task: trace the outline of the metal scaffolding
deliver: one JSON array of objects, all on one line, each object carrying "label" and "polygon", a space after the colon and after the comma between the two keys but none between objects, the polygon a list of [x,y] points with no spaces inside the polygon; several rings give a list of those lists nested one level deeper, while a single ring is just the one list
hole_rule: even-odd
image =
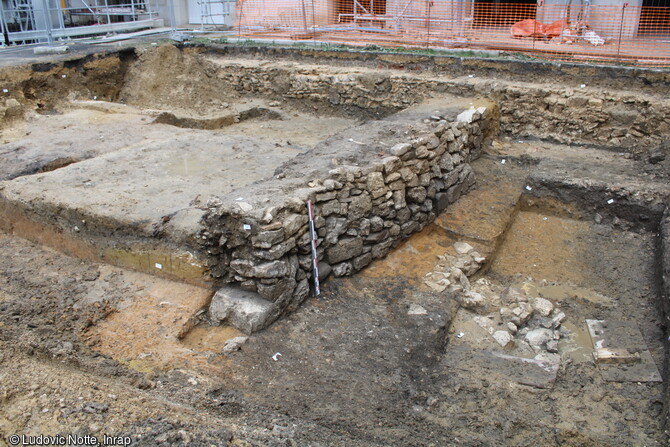
[{"label": "metal scaffolding", "polygon": [[121,32],[128,32],[161,26],[163,21],[158,18],[157,0],[0,0],[0,27],[3,45],[30,43],[47,43],[51,44],[54,40]]}]

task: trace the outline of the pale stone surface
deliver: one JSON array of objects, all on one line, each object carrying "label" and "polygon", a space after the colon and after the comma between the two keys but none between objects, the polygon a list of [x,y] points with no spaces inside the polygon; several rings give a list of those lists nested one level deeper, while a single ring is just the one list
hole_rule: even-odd
[{"label": "pale stone surface", "polygon": [[492,336],[501,347],[505,348],[509,348],[514,346],[514,338],[509,332],[500,330],[494,332]]},{"label": "pale stone surface", "polygon": [[209,310],[210,318],[214,321],[231,325],[241,331],[249,334],[261,329],[271,305],[270,302],[262,298],[256,293],[246,291],[230,286],[225,286],[218,290],[212,299]]},{"label": "pale stone surface", "polygon": [[554,339],[554,335],[553,331],[548,329],[543,328],[539,328],[530,331],[526,334],[525,338],[528,343],[535,349],[542,349],[546,344],[548,342]]},{"label": "pale stone surface", "polygon": [[532,304],[535,311],[540,315],[544,317],[548,317],[552,312],[554,308],[553,304],[548,300],[539,297],[534,299]]},{"label": "pale stone surface", "polygon": [[458,254],[460,254],[464,255],[469,253],[475,249],[469,244],[465,242],[460,242],[460,241],[453,244],[454,248]]},{"label": "pale stone surface", "polygon": [[427,315],[427,311],[423,306],[416,304],[411,304],[408,311],[408,315]]}]

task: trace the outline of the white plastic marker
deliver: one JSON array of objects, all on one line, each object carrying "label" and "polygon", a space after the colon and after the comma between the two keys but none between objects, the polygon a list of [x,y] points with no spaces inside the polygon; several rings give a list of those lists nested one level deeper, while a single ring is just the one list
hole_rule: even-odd
[{"label": "white plastic marker", "polygon": [[311,200],[307,201],[309,221],[309,225],[311,244],[313,266],[314,286],[314,295],[316,296],[320,295],[320,288],[318,266],[318,260],[316,248],[317,234],[315,229],[313,209]]}]

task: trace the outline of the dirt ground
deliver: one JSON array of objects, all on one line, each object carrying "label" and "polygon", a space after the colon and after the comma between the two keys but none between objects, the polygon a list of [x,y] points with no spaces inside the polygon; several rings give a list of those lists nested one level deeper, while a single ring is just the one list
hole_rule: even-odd
[{"label": "dirt ground", "polygon": [[[639,333],[640,352],[650,355],[644,370],[664,374],[664,326],[660,316],[659,235],[650,225],[596,208],[582,196],[578,186],[612,194],[626,192],[652,205],[667,195],[668,165],[592,149],[502,138],[472,166],[478,177],[476,189],[458,201],[429,226],[354,277],[328,279],[321,296],[310,298],[299,310],[250,338],[236,351],[224,353],[227,341],[242,334],[231,328],[209,326],[204,312],[212,291],[111,266],[77,259],[9,234],[0,234],[0,446],[12,445],[13,435],[129,436],[133,445],[252,446],[667,446],[662,417],[665,387],[662,381],[635,379],[643,376],[625,364],[618,372],[629,379],[609,380],[607,366],[596,364],[585,320],[630,321]],[[318,115],[283,104],[243,100],[231,93],[226,101],[209,101],[216,91],[177,92],[185,98],[196,95],[201,101],[168,110],[183,123],[197,123],[254,108],[276,111],[277,115],[263,115],[213,129],[150,123],[174,101],[165,85],[156,84],[150,102],[139,99],[132,109],[96,101],[75,102],[55,115],[34,114],[2,130],[3,150],[15,155],[0,171],[3,179],[45,171],[166,136],[186,138],[193,133],[250,134],[276,142],[282,150],[303,151],[334,133],[360,122],[360,118]],[[536,354],[518,336],[515,346],[502,347],[485,327],[503,328],[500,298],[508,287],[517,287],[532,297],[544,297],[565,314],[553,369],[533,363]],[[454,242],[468,242],[486,258],[484,268],[470,278],[471,287],[486,297],[488,303],[475,311],[460,304],[453,293],[435,291],[423,280],[445,253],[453,254]],[[532,194],[546,178],[555,183],[560,176],[572,204]],[[181,57],[168,49],[159,69],[168,70]],[[139,75],[117,98],[146,84]],[[204,76],[199,67],[187,67],[192,76]],[[70,148],[73,134],[82,139],[82,145]],[[193,115],[196,107],[207,108],[208,114]]]},{"label": "dirt ground", "polygon": [[[583,318],[635,320],[659,368],[663,359],[662,334],[654,304],[657,296],[653,253],[656,234],[522,210],[516,216],[484,278],[498,292],[508,285],[529,284],[566,311],[571,334],[563,350],[560,370],[551,388],[541,388],[515,383],[477,360],[478,353],[496,348],[486,336],[479,340],[468,313],[447,296],[433,293],[418,281],[456,238],[439,226],[429,227],[357,277],[327,281],[322,297],[310,299],[298,312],[249,339],[239,352],[221,355],[225,340],[240,335],[229,329],[208,327],[204,322],[178,320],[207,300],[207,291],[103,265],[86,263],[5,234],[0,240],[2,280],[0,335],[2,342],[2,409],[0,425],[6,443],[10,434],[107,434],[131,436],[137,445],[227,445],[301,445],[575,445],[664,445],[661,427],[662,383],[605,382],[589,355],[573,351],[584,348]],[[484,188],[523,180],[523,169],[510,167],[504,175],[497,160],[484,159],[475,164]],[[408,316],[409,305],[419,304],[430,312],[424,317]],[[395,266],[402,261],[423,267],[399,270]]]}]

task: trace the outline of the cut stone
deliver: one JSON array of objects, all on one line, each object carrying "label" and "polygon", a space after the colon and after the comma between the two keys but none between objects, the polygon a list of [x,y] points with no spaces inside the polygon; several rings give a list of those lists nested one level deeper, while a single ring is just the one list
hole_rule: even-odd
[{"label": "cut stone", "polygon": [[462,255],[467,254],[474,250],[474,248],[469,244],[465,242],[459,242],[461,241],[454,243],[453,247],[457,253]]},{"label": "cut stone", "polygon": [[634,322],[615,320],[586,320],[587,327],[592,341],[594,357],[604,380],[616,382],[662,382],[662,377],[638,327]]},{"label": "cut stone", "polygon": [[272,303],[260,297],[257,293],[242,290],[232,286],[225,286],[218,290],[213,297],[210,305],[209,312],[210,317],[214,322],[228,324],[245,333],[250,334],[263,328]]},{"label": "cut stone", "polygon": [[363,244],[363,239],[359,238],[341,239],[336,245],[327,250],[328,261],[331,265],[350,259],[357,256],[362,252]]}]

